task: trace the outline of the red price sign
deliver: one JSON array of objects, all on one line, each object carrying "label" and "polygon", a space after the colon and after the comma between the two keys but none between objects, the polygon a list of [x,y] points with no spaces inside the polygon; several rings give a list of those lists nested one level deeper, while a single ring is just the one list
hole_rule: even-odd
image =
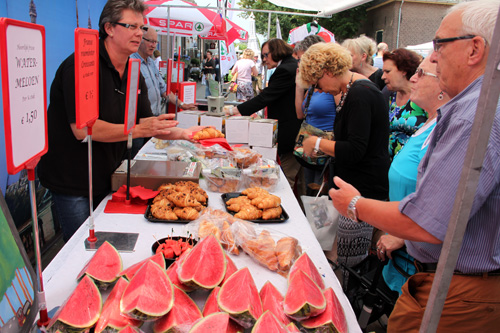
[{"label": "red price sign", "polygon": [[99,40],[98,31],[89,29],[79,28],[75,28],[75,87],[76,127],[80,129],[86,127],[91,127],[99,115]]},{"label": "red price sign", "polygon": [[10,174],[14,174],[23,169],[31,168],[48,149],[46,107],[45,31],[43,26],[1,17],[0,22],[0,50],[2,81],[3,106],[5,133],[7,170]]},{"label": "red price sign", "polygon": [[128,68],[127,94],[126,97],[125,124],[124,132],[127,136],[134,127],[135,127],[137,110],[137,102],[140,73],[140,59],[129,59]]}]

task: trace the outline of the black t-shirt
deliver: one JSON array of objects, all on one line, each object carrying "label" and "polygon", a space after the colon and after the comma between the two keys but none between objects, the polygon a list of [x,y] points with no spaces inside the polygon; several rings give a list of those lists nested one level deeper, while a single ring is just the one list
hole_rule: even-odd
[{"label": "black t-shirt", "polygon": [[337,112],[334,123],[335,149],[334,175],[338,176],[358,189],[364,197],[384,200],[388,198],[388,170],[390,165],[387,147],[389,135],[388,104],[384,102],[383,96],[378,88],[370,80],[357,80],[352,84],[341,110]]},{"label": "black t-shirt", "polygon": [[[69,124],[76,122],[75,106],[74,53],[61,63],[56,73],[50,92],[50,103],[47,113],[49,150],[41,159],[38,170],[39,177],[43,185],[54,192],[68,195],[83,196],[88,196],[89,192],[88,179],[88,145],[76,139]],[[108,122],[118,124],[124,124],[128,66],[126,67],[122,80],[112,64],[106,51],[103,40],[100,44],[99,69],[99,119]],[[126,151],[126,141],[120,142],[107,143],[92,141],[93,190],[94,196],[102,196],[108,194],[111,190],[111,175],[121,163]],[[137,104],[137,119],[153,116],[148,98],[147,89],[144,79],[141,74],[139,84],[140,92]]]},{"label": "black t-shirt", "polygon": [[[214,58],[209,59],[211,60],[205,60],[203,63],[203,73],[206,74],[214,74],[215,72],[215,63]],[[210,67],[212,68],[207,68],[207,66]]]},{"label": "black t-shirt", "polygon": [[371,75],[370,75],[368,79],[371,81],[381,90],[386,86],[385,81],[382,79],[383,71],[382,69],[378,69]]}]

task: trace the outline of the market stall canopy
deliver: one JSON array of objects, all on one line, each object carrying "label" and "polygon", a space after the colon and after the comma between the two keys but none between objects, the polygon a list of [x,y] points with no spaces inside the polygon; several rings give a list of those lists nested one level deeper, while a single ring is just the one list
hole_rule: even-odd
[{"label": "market stall canopy", "polygon": [[312,23],[308,23],[301,26],[295,28],[290,31],[287,43],[290,44],[294,44],[302,40],[306,37],[310,35],[317,35],[322,37],[325,42],[335,42],[335,38],[333,33],[314,22]]},{"label": "market stall canopy", "polygon": [[[213,11],[205,8],[199,7],[191,3],[180,0],[153,0],[144,2],[148,7],[145,12],[145,23],[150,26],[155,27],[159,34],[175,34],[181,36],[206,35],[213,29],[221,29],[221,20],[220,15]],[[170,29],[168,29],[168,20],[170,17]],[[193,8],[185,8],[185,6],[192,6]],[[180,5],[184,7],[179,8]]]},{"label": "market stall canopy", "polygon": [[416,45],[412,45],[405,47],[408,49],[414,51],[418,53],[424,57],[426,57],[432,53],[433,49],[433,44],[432,42],[429,42],[425,43]]},{"label": "market stall canopy", "polygon": [[204,39],[215,40],[225,40],[228,45],[232,44],[236,39],[243,41],[247,41],[249,36],[248,32],[230,20],[226,18],[221,25],[217,25],[212,28],[206,36],[201,35],[200,38]]},{"label": "market stall canopy", "polygon": [[363,4],[372,1],[370,0],[317,0],[313,1],[309,0],[267,0],[277,6],[278,6],[300,10],[309,11],[313,11],[318,12],[318,16],[327,16],[352,8]]}]

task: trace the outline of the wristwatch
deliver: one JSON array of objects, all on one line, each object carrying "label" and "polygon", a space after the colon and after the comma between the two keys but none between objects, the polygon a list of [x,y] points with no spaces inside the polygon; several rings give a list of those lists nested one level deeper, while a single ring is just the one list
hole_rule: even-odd
[{"label": "wristwatch", "polygon": [[316,141],[315,146],[313,150],[316,154],[317,153],[320,151],[320,143],[322,139],[321,137],[318,137]]},{"label": "wristwatch", "polygon": [[359,195],[354,197],[353,198],[349,204],[347,210],[347,217],[352,220],[356,222],[362,222],[358,219],[357,215],[356,204],[359,199],[363,198],[363,197]]}]

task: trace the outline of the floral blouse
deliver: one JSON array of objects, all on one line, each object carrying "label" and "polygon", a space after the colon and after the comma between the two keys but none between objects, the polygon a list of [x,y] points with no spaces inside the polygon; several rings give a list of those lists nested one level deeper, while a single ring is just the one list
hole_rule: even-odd
[{"label": "floral blouse", "polygon": [[409,100],[405,105],[399,107],[396,103],[396,92],[390,95],[389,104],[389,155],[392,160],[399,152],[408,140],[427,120],[428,116],[427,112],[414,103]]}]

